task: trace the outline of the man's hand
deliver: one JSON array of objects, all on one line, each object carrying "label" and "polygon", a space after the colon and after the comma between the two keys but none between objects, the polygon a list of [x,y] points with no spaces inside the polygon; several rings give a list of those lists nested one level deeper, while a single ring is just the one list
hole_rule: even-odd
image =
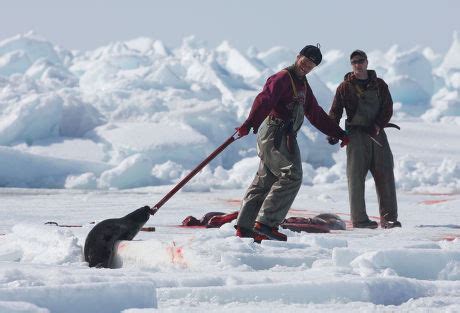
[{"label": "man's hand", "polygon": [[345,147],[350,141],[349,137],[346,134],[342,139],[342,141],[340,145],[341,148]]},{"label": "man's hand", "polygon": [[334,137],[328,136],[327,135],[327,140],[330,145],[334,145],[338,143],[339,141],[339,139]]},{"label": "man's hand", "polygon": [[245,136],[248,135],[249,132],[251,127],[249,127],[245,124],[241,125],[241,126],[236,128],[236,129],[238,133],[238,137],[240,138]]},{"label": "man's hand", "polygon": [[380,131],[380,127],[376,124],[372,125],[374,126],[368,127],[370,128],[369,133],[372,137],[375,137],[379,135]]}]

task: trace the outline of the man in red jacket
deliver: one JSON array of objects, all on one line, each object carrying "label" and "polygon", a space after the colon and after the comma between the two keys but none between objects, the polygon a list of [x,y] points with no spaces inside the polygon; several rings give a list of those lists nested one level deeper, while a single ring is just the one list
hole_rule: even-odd
[{"label": "man in red jacket", "polygon": [[252,127],[257,136],[257,149],[260,160],[259,168],[244,197],[238,217],[236,235],[240,237],[251,237],[258,240],[262,237],[274,240],[287,241],[287,236],[278,231],[278,227],[284,219],[300,188],[303,176],[302,171],[300,151],[296,140],[296,135],[303,122],[304,116],[317,128],[324,133],[332,137],[342,139],[342,147],[348,143],[348,138],[345,133],[324,111],[319,105],[305,76],[322,61],[322,55],[318,46],[308,45],[299,52],[293,65],[269,77],[263,89],[255,99],[248,118],[237,130],[240,137],[247,135]]}]

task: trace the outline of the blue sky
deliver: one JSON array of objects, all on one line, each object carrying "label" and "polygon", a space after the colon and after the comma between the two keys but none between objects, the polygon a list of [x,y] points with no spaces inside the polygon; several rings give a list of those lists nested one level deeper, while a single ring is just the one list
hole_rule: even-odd
[{"label": "blue sky", "polygon": [[178,46],[184,36],[193,35],[208,42],[212,46],[218,45],[222,40],[229,40],[232,45],[244,51],[252,45],[262,50],[279,45],[298,50],[306,44],[320,42],[324,50],[335,49],[349,51],[358,48],[369,50],[379,49],[385,50],[395,43],[405,49],[416,45],[431,46],[436,52],[445,52],[451,44],[453,31],[460,30],[460,0],[378,0],[351,0],[347,1],[337,0],[304,1],[298,0],[155,0],[82,0],[76,1],[54,0],[2,0],[0,6],[0,40],[32,29],[54,43],[70,49],[92,49],[113,41],[130,39],[142,36],[147,36],[162,40],[168,46]]}]

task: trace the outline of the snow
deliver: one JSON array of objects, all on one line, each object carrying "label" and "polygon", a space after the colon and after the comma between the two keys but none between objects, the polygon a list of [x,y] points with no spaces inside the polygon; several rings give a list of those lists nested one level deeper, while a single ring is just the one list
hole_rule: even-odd
[{"label": "snow", "polygon": [[447,79],[447,82],[449,82],[449,76],[460,70],[459,65],[459,61],[460,55],[459,57],[460,47],[460,40],[458,30],[453,35],[453,42],[451,46],[444,57],[442,64],[435,70],[442,75]]},{"label": "snow", "polygon": [[99,162],[91,162],[72,159],[65,159],[43,156],[21,151],[8,147],[0,146],[0,160],[1,158],[0,169],[2,174],[0,177],[0,186],[19,187],[34,187],[39,188],[45,186],[57,188],[62,187],[66,179],[69,175],[73,175],[90,172],[99,175],[103,172],[108,169],[107,164]]},{"label": "snow", "polygon": [[[60,177],[45,170],[26,179],[17,180],[14,176],[23,177],[28,173],[16,173],[9,167],[10,175],[2,178],[3,186],[58,188],[119,189],[155,185],[171,184],[189,171],[217,146],[224,141],[247,116],[253,99],[269,75],[292,62],[297,53],[282,47],[274,47],[261,53],[254,47],[246,53],[239,51],[225,40],[215,48],[192,36],[184,38],[181,47],[168,48],[159,40],[146,37],[135,38],[124,42],[113,42],[92,51],[68,51],[31,32],[0,41],[0,108],[0,144],[27,154],[64,159],[73,162],[86,161],[105,164],[108,170],[63,170]],[[387,51],[369,51],[370,64],[388,83],[395,103],[396,113],[404,124],[404,118],[421,118],[428,128],[431,123],[458,124],[458,74],[455,63],[458,53],[458,36],[455,32],[451,48],[444,56],[427,47],[417,47],[403,52],[396,44]],[[320,182],[335,182],[343,173],[343,166],[334,159],[338,149],[324,144],[324,136],[305,122],[298,139],[303,149],[302,160],[308,167],[305,183]],[[242,158],[255,157],[254,138],[247,138],[232,146],[208,167],[207,181],[202,177],[202,185],[217,188],[243,188],[249,179],[234,179],[229,183],[220,177],[242,176],[235,167]],[[335,88],[349,69],[346,53],[338,50],[324,51],[324,62],[308,78],[319,102],[327,110],[331,104]],[[181,172],[169,177],[155,174],[155,169],[169,161],[181,165],[175,169]],[[121,174],[136,156],[144,160],[142,170],[136,170],[126,175]],[[426,180],[411,181],[411,188],[422,187]],[[439,160],[437,166],[441,167],[447,160]],[[439,185],[443,182],[435,181],[430,184]],[[407,164],[414,161],[408,157]]]},{"label": "snow", "polygon": [[[208,211],[230,212],[236,209],[244,190],[232,189],[221,192],[180,192],[148,221],[146,226],[155,226],[156,232],[140,232],[134,241],[119,242],[117,249],[117,269],[90,269],[82,260],[82,247],[86,235],[93,226],[90,222],[124,215],[143,204],[159,198],[168,190],[160,186],[120,191],[89,191],[46,189],[2,189],[0,232],[5,233],[0,239],[0,302],[5,305],[21,302],[54,312],[75,312],[73,306],[101,312],[117,312],[130,308],[125,312],[155,312],[155,306],[162,311],[233,311],[239,308],[255,313],[262,306],[276,309],[341,311],[372,310],[377,312],[439,310],[458,310],[460,303],[458,297],[460,270],[460,255],[456,207],[460,204],[459,194],[431,194],[399,191],[400,218],[404,228],[389,230],[359,230],[333,231],[328,234],[306,234],[283,230],[288,236],[288,242],[263,241],[261,245],[234,236],[234,227],[228,223],[218,230],[174,227],[187,215],[201,216]],[[321,212],[334,212],[348,221],[347,189],[345,184],[303,186],[292,207],[291,216],[313,216]],[[377,216],[377,199],[373,191],[367,193],[369,216]],[[47,220],[82,227],[60,228],[53,225],[43,225]]]},{"label": "snow", "polygon": [[[134,240],[117,243],[116,269],[90,269],[84,261],[82,251],[86,236],[95,223],[109,218],[120,217],[144,205],[154,205],[182,178],[232,134],[248,115],[253,99],[271,74],[293,62],[296,52],[280,46],[259,52],[255,46],[246,52],[238,51],[228,40],[213,48],[194,36],[184,38],[180,47],[168,47],[159,39],[144,37],[111,43],[91,51],[69,51],[32,32],[4,39],[0,43],[0,292],[0,312],[130,312],[258,312],[262,306],[270,311],[314,311],[329,312],[460,311],[460,245],[457,221],[460,217],[456,210],[460,203],[460,149],[457,138],[460,128],[460,105],[459,34],[454,32],[450,50],[444,56],[433,47],[415,47],[404,52],[396,44],[386,51],[368,51],[369,64],[389,85],[395,104],[393,121],[402,129],[385,128],[394,156],[401,229],[332,231],[327,234],[306,234],[283,230],[288,236],[288,242],[263,241],[260,245],[235,236],[232,223],[215,230],[177,227],[188,214],[199,217],[210,211],[230,212],[238,210],[240,201],[258,166],[254,134],[237,140],[211,162],[162,208],[145,226],[155,226],[156,232],[140,232]],[[335,213],[349,223],[345,150],[326,144],[325,137],[306,122],[297,137],[302,152],[303,184],[288,216],[312,217],[320,213]],[[324,51],[324,62],[307,77],[320,104],[327,112],[337,86],[349,70],[348,51]],[[366,188],[368,214],[375,220],[379,216],[373,180],[368,177]]]},{"label": "snow", "polygon": [[[236,50],[228,40],[214,48],[193,36],[184,38],[181,47],[167,48],[160,40],[142,37],[122,42],[114,42],[91,51],[69,51],[54,45],[34,33],[25,33],[0,42],[0,108],[0,144],[27,154],[70,160],[104,163],[108,170],[120,171],[119,165],[137,155],[146,160],[144,169],[136,172],[140,176],[118,175],[116,179],[106,179],[110,173],[86,169],[61,171],[61,178],[44,170],[40,173],[18,181],[15,176],[25,177],[28,173],[16,173],[9,167],[10,176],[2,177],[3,186],[56,188],[119,189],[153,185],[171,184],[189,171],[217,146],[224,141],[247,116],[253,99],[269,75],[292,62],[295,52],[282,47],[275,47],[260,53],[255,47],[246,53]],[[387,51],[369,51],[370,64],[388,83],[395,103],[396,115],[405,124],[404,118],[421,118],[428,128],[432,123],[459,124],[458,95],[460,77],[456,68],[458,52],[458,36],[455,32],[451,48],[444,56],[427,47],[417,47],[403,52],[396,44]],[[305,182],[335,182],[343,173],[343,166],[334,159],[338,149],[324,144],[324,136],[305,122],[298,139],[303,148],[302,161],[313,168],[313,172],[309,170]],[[326,110],[330,107],[335,89],[349,69],[346,53],[338,50],[324,51],[324,62],[308,78],[319,102]],[[249,179],[236,179],[229,183],[218,177],[241,176],[234,167],[243,158],[255,157],[254,137],[244,139],[221,155],[208,168],[208,182],[202,178],[202,185],[217,188],[243,188]],[[169,177],[156,177],[154,169],[169,161],[179,164],[179,173]],[[423,187],[425,180],[411,181],[411,188]],[[437,166],[441,167],[447,160],[439,160]],[[430,184],[443,184],[437,180]]]}]

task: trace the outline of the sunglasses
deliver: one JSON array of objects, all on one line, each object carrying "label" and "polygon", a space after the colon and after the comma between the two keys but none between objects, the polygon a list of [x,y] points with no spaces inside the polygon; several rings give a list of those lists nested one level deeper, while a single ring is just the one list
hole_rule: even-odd
[{"label": "sunglasses", "polygon": [[363,58],[361,59],[352,60],[351,63],[353,65],[360,64],[364,64],[366,60],[366,59]]}]

